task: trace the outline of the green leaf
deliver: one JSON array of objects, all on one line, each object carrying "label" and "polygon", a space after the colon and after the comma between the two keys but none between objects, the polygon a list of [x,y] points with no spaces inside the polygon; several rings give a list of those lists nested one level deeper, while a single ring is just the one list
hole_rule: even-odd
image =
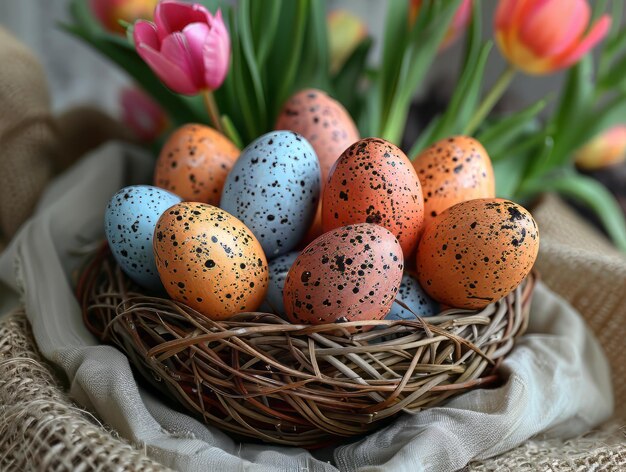
[{"label": "green leaf", "polygon": [[524,109],[500,119],[492,125],[483,128],[481,132],[477,135],[477,140],[483,144],[491,157],[498,154],[504,149],[511,146],[512,142],[516,140],[521,135],[528,130],[529,123],[536,118],[539,113],[544,109],[547,103],[546,99],[542,99]]},{"label": "green leaf", "polygon": [[268,73],[267,84],[268,102],[272,105],[267,109],[271,115],[269,121],[273,123],[278,112],[285,102],[294,91],[294,85],[300,63],[300,58],[303,53],[302,48],[309,5],[310,0],[286,1],[279,20],[276,38],[268,62]]},{"label": "green leaf", "polygon": [[250,2],[250,17],[258,67],[260,70],[264,70],[269,55],[276,35],[277,27],[283,2],[280,0],[266,0],[262,1],[254,1]]},{"label": "green leaf", "polygon": [[242,65],[240,73],[249,78],[247,90],[251,100],[249,111],[253,112],[256,116],[256,127],[253,138],[263,133],[267,127],[267,112],[263,87],[260,74],[255,60],[251,34],[250,17],[250,0],[240,0],[238,8],[237,18],[240,41],[240,45],[245,63]]},{"label": "green leaf", "polygon": [[429,69],[436,55],[450,23],[459,5],[460,0],[450,0],[438,9],[434,9],[439,3],[433,4],[433,16],[423,29],[416,25],[411,33],[409,45],[404,53],[398,82],[387,117],[384,123],[382,137],[394,143],[398,143],[404,130],[404,126],[413,94],[422,81]]},{"label": "green leaf", "polygon": [[605,186],[592,178],[573,173],[568,175],[542,179],[533,183],[528,190],[538,193],[548,190],[554,190],[577,201],[591,209],[598,217],[609,235],[617,247],[622,251],[626,252],[626,225],[623,212],[613,196]]},{"label": "green leaf", "polygon": [[626,74],[626,53],[622,57],[612,64],[608,72],[603,75],[600,79],[598,85],[598,89],[601,91],[605,91],[619,86],[624,83],[624,78]]},{"label": "green leaf", "polygon": [[463,129],[474,112],[480,95],[486,63],[493,44],[490,40],[482,46],[478,56],[475,61],[468,63],[466,67],[463,71],[447,109],[438,128],[431,138],[431,142],[451,135],[461,133]]},{"label": "green leaf", "polygon": [[566,83],[556,111],[553,116],[553,125],[556,132],[559,132],[567,130],[571,131],[571,123],[579,118],[584,114],[584,110],[588,109],[592,102],[594,85],[592,79],[593,65],[592,58],[588,55],[571,68],[567,75]]},{"label": "green leaf", "polygon": [[357,119],[363,106],[362,100],[362,96],[359,89],[360,83],[364,76],[367,64],[368,55],[373,43],[372,39],[368,37],[361,42],[347,59],[337,73],[332,79],[332,88],[334,96],[338,101],[344,105],[354,119]]},{"label": "green leaf", "polygon": [[493,162],[493,167],[496,186],[496,196],[500,198],[504,198],[512,200],[518,200],[517,190],[522,182],[523,176],[527,163],[526,155],[523,153],[507,154],[507,158]]},{"label": "green leaf", "polygon": [[[379,87],[377,87],[379,103],[377,107],[380,111],[381,115],[377,121],[379,126],[384,123],[388,115],[394,93],[396,88],[402,62],[408,34],[408,5],[406,1],[400,0],[389,0],[386,15],[384,33],[382,47],[382,56],[380,70],[378,78],[379,82]],[[380,130],[376,129],[372,132],[379,134]]]}]

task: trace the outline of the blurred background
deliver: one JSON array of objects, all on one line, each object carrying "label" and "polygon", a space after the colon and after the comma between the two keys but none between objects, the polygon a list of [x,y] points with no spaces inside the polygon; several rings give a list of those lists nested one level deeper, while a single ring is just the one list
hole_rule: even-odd
[{"label": "blurred background", "polygon": [[[68,21],[67,0],[0,1],[0,23],[36,52],[46,69],[52,91],[53,109],[59,111],[76,104],[88,103],[97,105],[116,115],[120,113],[118,101],[119,89],[129,82],[127,76],[84,44],[59,29],[58,22]],[[446,101],[456,80],[463,45],[461,40],[443,52],[443,56],[436,62],[428,81],[429,86],[418,92],[420,98]],[[329,9],[348,9],[363,20],[377,41],[370,57],[371,61],[377,61],[387,5],[386,0],[329,0]],[[506,107],[507,101],[513,101],[512,106],[530,104],[551,90],[557,90],[562,80],[563,72],[535,78],[519,74],[503,103]],[[492,54],[487,69],[487,84],[494,81],[504,66],[504,61],[499,54]],[[492,19],[497,1],[483,1],[482,5],[485,19]],[[492,21],[485,21],[484,38],[493,38]]]}]

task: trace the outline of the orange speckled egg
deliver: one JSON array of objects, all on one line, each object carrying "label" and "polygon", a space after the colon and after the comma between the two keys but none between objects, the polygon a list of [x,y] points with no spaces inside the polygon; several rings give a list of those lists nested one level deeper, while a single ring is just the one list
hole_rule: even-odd
[{"label": "orange speckled egg", "polygon": [[463,201],[480,198],[495,198],[495,185],[494,174],[490,158],[481,143],[471,137],[463,136],[455,136],[438,141],[419,154],[413,163],[421,182],[424,199],[425,213],[425,224],[428,225],[434,217],[446,209]]},{"label": "orange speckled egg", "polygon": [[417,250],[417,271],[420,284],[432,298],[446,305],[460,308],[480,309],[512,292],[530,272],[537,257],[539,246],[539,233],[535,221],[526,209],[508,200],[488,198],[465,201],[457,204],[439,214],[425,230]]},{"label": "orange speckled egg", "polygon": [[366,138],[355,143],[344,152],[331,171],[326,187],[323,193],[322,224],[324,231],[349,224],[368,222],[381,225],[393,233],[400,242],[406,259],[414,252],[423,228],[424,206],[421,184],[413,167],[404,153],[393,144],[378,138]]},{"label": "orange speckled egg", "polygon": [[381,319],[389,312],[401,282],[403,271],[403,256],[399,242],[391,232],[378,225],[364,223],[339,228],[324,234],[308,245],[291,266],[284,284],[283,295],[285,310],[290,321],[296,323],[319,324],[346,321],[356,321]]},{"label": "orange speckled egg", "polygon": [[184,202],[173,206],[160,217],[155,228],[154,249],[156,264],[162,282],[170,297],[191,307],[213,320],[225,319],[237,313],[256,310],[263,301],[268,285],[268,268],[266,259],[260,244],[250,230],[240,221],[225,211],[207,204]]},{"label": "orange speckled egg", "polygon": [[[349,114],[342,104],[330,97],[323,91],[315,89],[306,89],[295,94],[286,102],[277,120],[275,130],[290,130],[299,133],[309,141],[317,155],[320,163],[322,191],[327,180],[330,170],[345,149],[358,140],[360,136],[357,127]],[[306,244],[322,234],[321,211],[318,212],[304,240]]]},{"label": "orange speckled egg", "polygon": [[168,190],[180,196],[183,200],[207,203],[214,205],[219,204],[222,191],[227,175],[240,154],[239,149],[226,137],[212,128],[198,124],[187,124],[177,129],[167,140],[160,153],[156,166],[154,180],[154,185]]}]

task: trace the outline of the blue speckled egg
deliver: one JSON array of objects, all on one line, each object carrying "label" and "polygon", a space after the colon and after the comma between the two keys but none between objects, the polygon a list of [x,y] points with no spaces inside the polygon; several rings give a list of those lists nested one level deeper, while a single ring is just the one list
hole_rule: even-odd
[{"label": "blue speckled egg", "polygon": [[414,276],[406,272],[403,275],[396,299],[402,302],[412,310],[410,312],[397,303],[394,303],[390,311],[385,318],[387,320],[416,320],[415,315],[422,317],[426,317],[433,316],[439,313],[439,307],[437,303],[428,296]]},{"label": "blue speckled egg", "polygon": [[106,209],[105,216],[105,231],[109,246],[116,260],[124,272],[139,285],[152,290],[163,289],[156,267],[153,251],[153,236],[156,224],[159,218],[167,209],[181,201],[180,197],[168,191],[156,187],[141,185],[124,187],[112,197]]},{"label": "blue speckled egg", "polygon": [[261,244],[268,259],[287,253],[296,247],[306,233],[314,219],[320,195],[320,169],[318,159],[310,143],[299,134],[289,131],[278,131],[265,134],[250,144],[241,154],[228,176],[223,190],[220,207],[242,221],[254,234]]},{"label": "blue speckled egg", "polygon": [[265,300],[258,311],[274,313],[287,320],[283,302],[283,291],[284,283],[290,268],[300,253],[295,251],[284,255],[280,256],[269,262],[269,285]]}]

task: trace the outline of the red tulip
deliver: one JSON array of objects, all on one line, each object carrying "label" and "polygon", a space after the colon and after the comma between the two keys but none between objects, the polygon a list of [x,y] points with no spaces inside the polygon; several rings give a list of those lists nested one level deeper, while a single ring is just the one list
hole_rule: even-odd
[{"label": "red tulip", "polygon": [[626,125],[617,125],[604,132],[594,138],[577,151],[575,155],[575,162],[579,168],[589,170],[600,169],[608,166],[617,164],[626,160]]},{"label": "red tulip", "polygon": [[529,74],[547,74],[570,66],[577,62],[605,36],[610,28],[611,20],[608,15],[604,15],[587,31],[591,13],[587,0],[500,0],[495,17],[496,41],[502,53],[512,65]]},{"label": "red tulip", "polygon": [[229,67],[230,57],[230,39],[219,9],[214,17],[206,8],[198,4],[189,4],[177,1],[162,1],[156,8],[154,16],[155,22],[139,21],[134,24],[134,41],[137,52],[159,78],[173,91],[186,95],[195,95],[201,92],[215,90],[223,83]]},{"label": "red tulip", "polygon": [[153,17],[153,12],[159,0],[91,0],[90,5],[94,14],[106,30],[116,33],[125,34],[125,29],[119,22],[120,19],[128,23],[132,23],[139,19],[151,20]]},{"label": "red tulip", "polygon": [[[440,50],[447,48],[450,45],[460,36],[467,26],[471,18],[472,0],[462,0],[462,1],[453,18],[451,23],[441,44]],[[409,7],[409,21],[411,25],[415,22],[419,13],[423,0],[411,0]]]},{"label": "red tulip", "polygon": [[122,90],[120,97],[120,101],[122,109],[122,120],[133,132],[140,141],[149,142],[154,140],[167,128],[168,122],[167,116],[159,105],[148,95],[141,89],[134,87],[129,87]]}]

